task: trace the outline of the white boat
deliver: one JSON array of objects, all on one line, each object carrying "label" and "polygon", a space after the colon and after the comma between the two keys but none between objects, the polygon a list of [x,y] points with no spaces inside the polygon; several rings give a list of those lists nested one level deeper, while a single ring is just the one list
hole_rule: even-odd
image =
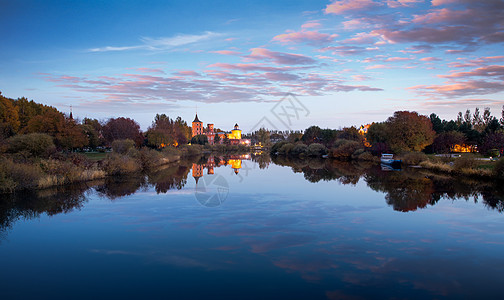
[{"label": "white boat", "polygon": [[398,160],[394,159],[394,158],[393,154],[382,154],[381,159],[381,163],[384,164],[391,165],[396,163],[400,163],[401,161],[402,160]]}]

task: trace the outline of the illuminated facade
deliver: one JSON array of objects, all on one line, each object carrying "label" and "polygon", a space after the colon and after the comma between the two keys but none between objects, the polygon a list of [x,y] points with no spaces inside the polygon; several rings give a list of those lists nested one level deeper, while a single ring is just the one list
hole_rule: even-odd
[{"label": "illuminated facade", "polygon": [[370,147],[372,146],[370,142],[369,142],[366,137],[369,127],[370,129],[371,124],[366,124],[368,125],[361,125],[359,129],[358,128],[358,133],[363,136],[363,140],[364,146],[369,148]]},{"label": "illuminated facade", "polygon": [[199,135],[206,135],[208,139],[208,143],[211,145],[215,145],[215,136],[218,135],[219,137],[219,144],[223,143],[226,136],[229,140],[230,145],[250,145],[250,139],[242,139],[242,132],[237,123],[234,127],[230,132],[214,132],[214,124],[207,124],[207,128],[203,128],[203,123],[198,118],[197,113],[192,125],[192,137]]}]

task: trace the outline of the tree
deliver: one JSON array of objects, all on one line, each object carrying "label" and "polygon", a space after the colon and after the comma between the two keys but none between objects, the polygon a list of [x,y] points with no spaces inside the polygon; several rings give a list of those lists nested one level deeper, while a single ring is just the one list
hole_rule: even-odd
[{"label": "tree", "polygon": [[0,91],[0,142],[4,138],[9,137],[13,135],[19,130],[20,124],[18,112],[19,110],[14,104],[14,100],[3,97]]},{"label": "tree", "polygon": [[156,114],[155,118],[151,126],[148,130],[146,134],[147,140],[147,144],[150,146],[159,148],[171,145],[187,144],[188,141],[191,134],[190,128],[188,127],[186,122],[181,119],[181,117],[178,117],[174,120],[170,119],[167,115],[163,114]]},{"label": "tree", "polygon": [[311,126],[305,130],[303,135],[301,139],[305,144],[317,143],[321,141],[322,138],[321,137],[322,130],[317,126]]},{"label": "tree", "polygon": [[47,134],[39,133],[31,133],[25,134],[17,135],[8,139],[8,152],[15,153],[21,153],[27,156],[31,156],[35,157],[44,156],[48,155],[54,148],[53,138]]},{"label": "tree", "polygon": [[442,120],[434,113],[433,112],[430,116],[431,124],[432,122],[433,129],[436,133],[440,133],[444,131],[443,124]]},{"label": "tree", "polygon": [[502,109],[500,122],[501,126],[504,126],[504,105],[503,105]]},{"label": "tree", "polygon": [[191,138],[191,144],[196,144],[203,145],[208,144],[208,139],[206,135],[197,135]]},{"label": "tree", "polygon": [[386,137],[387,143],[392,150],[396,152],[413,151],[420,151],[433,142],[435,134],[432,128],[432,123],[428,117],[420,115],[416,112],[402,111],[396,111],[393,116],[389,117],[385,123],[386,125]]},{"label": "tree", "polygon": [[132,139],[138,147],[143,143],[143,136],[140,130],[140,127],[138,123],[131,119],[122,117],[117,118],[113,118],[109,119],[102,129],[104,138],[106,142],[110,145],[114,140],[121,139]]},{"label": "tree", "polygon": [[367,140],[373,145],[377,143],[385,143],[387,139],[386,132],[386,124],[383,122],[379,122],[377,123],[373,123],[368,129],[366,136]]},{"label": "tree", "polygon": [[437,153],[450,153],[451,150],[454,145],[458,144],[460,145],[465,144],[465,137],[463,133],[454,131],[449,131],[451,132],[444,132],[438,135],[434,140],[432,147],[433,151]]},{"label": "tree", "polygon": [[504,147],[504,133],[500,132],[494,132],[496,133],[491,133],[487,135],[482,144],[479,148],[478,146],[479,151],[484,154],[490,154],[491,150],[495,150],[495,152],[500,152]]},{"label": "tree", "polygon": [[260,128],[256,133],[258,141],[263,145],[268,146],[272,145],[271,144],[270,139],[270,132],[264,128]]},{"label": "tree", "polygon": [[88,140],[83,130],[82,126],[76,123],[75,120],[66,118],[62,113],[51,109],[41,115],[37,115],[30,119],[27,125],[22,131],[24,133],[45,133],[53,137],[54,137],[57,148],[62,149],[69,149],[80,148],[88,144]]},{"label": "tree", "polygon": [[218,135],[217,132],[214,136],[214,143],[217,144],[219,143],[220,139],[219,133]]}]

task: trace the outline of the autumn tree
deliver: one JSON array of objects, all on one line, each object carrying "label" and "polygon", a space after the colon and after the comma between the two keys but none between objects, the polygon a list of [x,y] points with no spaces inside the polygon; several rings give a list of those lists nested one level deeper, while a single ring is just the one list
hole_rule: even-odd
[{"label": "autumn tree", "polygon": [[118,118],[113,118],[109,119],[102,129],[102,133],[105,140],[110,146],[114,140],[123,139],[132,139],[138,147],[143,143],[143,136],[140,130],[139,124],[135,121],[129,118],[120,117]]},{"label": "autumn tree", "polygon": [[433,142],[435,134],[433,130],[431,121],[428,117],[420,115],[416,112],[402,111],[396,111],[393,116],[389,117],[385,123],[386,125],[385,131],[386,133],[386,139],[387,143],[392,150],[396,152],[415,151],[420,151]]},{"label": "autumn tree", "polygon": [[41,115],[37,115],[30,119],[26,126],[22,131],[24,133],[46,133],[54,138],[57,148],[62,149],[67,149],[71,150],[76,148],[80,148],[88,145],[88,140],[84,132],[83,128],[72,119],[66,118],[62,113],[55,110],[48,110]]},{"label": "autumn tree", "polygon": [[0,91],[0,141],[15,134],[19,130],[20,124],[18,112],[19,110],[15,105],[13,100],[2,96]]},{"label": "autumn tree", "polygon": [[170,145],[187,144],[191,135],[190,129],[185,121],[178,117],[174,120],[170,118],[164,114],[157,114],[152,124],[146,132],[147,142],[149,146],[158,148]]}]

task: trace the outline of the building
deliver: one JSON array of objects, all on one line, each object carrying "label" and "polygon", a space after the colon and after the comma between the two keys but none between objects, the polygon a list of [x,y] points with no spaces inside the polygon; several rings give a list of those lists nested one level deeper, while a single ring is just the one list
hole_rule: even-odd
[{"label": "building", "polygon": [[192,123],[192,137],[199,135],[206,135],[210,145],[214,145],[216,143],[215,140],[216,134],[219,138],[219,144],[223,143],[226,137],[231,145],[250,145],[250,139],[242,139],[242,132],[237,123],[235,125],[233,129],[229,132],[214,132],[214,124],[210,123],[204,129],[203,122],[198,119],[197,113],[194,120]]}]

